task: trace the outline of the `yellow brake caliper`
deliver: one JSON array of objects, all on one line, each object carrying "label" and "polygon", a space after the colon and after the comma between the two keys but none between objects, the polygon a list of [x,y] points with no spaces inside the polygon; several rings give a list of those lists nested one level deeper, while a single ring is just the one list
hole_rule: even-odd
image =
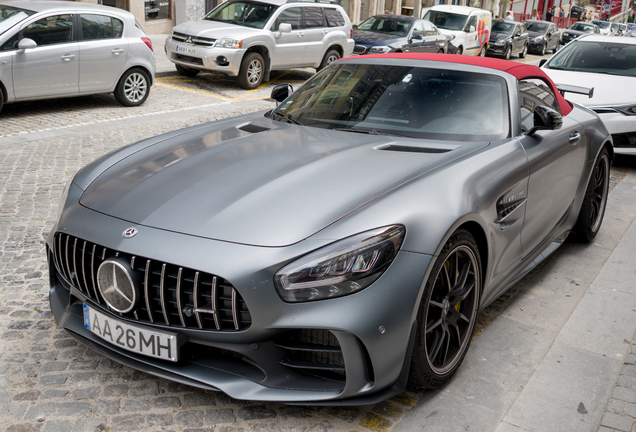
[{"label": "yellow brake caliper", "polygon": [[[461,304],[461,302],[457,302],[454,307],[457,312],[460,312]],[[449,269],[450,271],[450,262],[448,259],[444,264],[448,273]],[[459,270],[456,276],[459,277]]]}]

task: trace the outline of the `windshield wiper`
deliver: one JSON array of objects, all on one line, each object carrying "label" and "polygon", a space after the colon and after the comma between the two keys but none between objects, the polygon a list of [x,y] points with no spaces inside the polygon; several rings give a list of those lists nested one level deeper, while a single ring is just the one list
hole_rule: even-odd
[{"label": "windshield wiper", "polygon": [[294,118],[293,117],[292,115],[288,113],[284,113],[280,111],[275,111],[277,110],[273,111],[273,114],[283,117],[283,119],[284,119],[293,124],[299,125],[303,125],[304,124],[300,122]]},{"label": "windshield wiper", "polygon": [[374,135],[390,136],[403,137],[412,138],[411,136],[400,134],[388,132],[380,131],[377,129],[362,129],[342,128],[335,128],[332,130],[341,131],[359,133]]}]

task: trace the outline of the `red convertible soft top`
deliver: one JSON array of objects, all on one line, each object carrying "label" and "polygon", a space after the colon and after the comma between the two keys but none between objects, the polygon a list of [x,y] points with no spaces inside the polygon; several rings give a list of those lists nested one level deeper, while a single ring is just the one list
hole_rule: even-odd
[{"label": "red convertible soft top", "polygon": [[[448,62],[482,67],[499,70],[510,74],[519,79],[532,78],[534,77],[543,79],[549,85],[556,97],[563,116],[568,115],[572,110],[572,105],[565,100],[552,81],[539,67],[522,63],[501,59],[473,56],[446,54],[404,53],[389,53],[385,54],[376,54],[366,55],[362,58],[394,58],[422,60]],[[349,57],[350,59],[355,57]]]}]

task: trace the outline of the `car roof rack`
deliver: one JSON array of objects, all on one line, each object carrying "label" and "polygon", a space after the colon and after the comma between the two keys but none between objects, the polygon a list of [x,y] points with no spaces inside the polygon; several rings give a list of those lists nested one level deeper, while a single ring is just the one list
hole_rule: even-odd
[{"label": "car roof rack", "polygon": [[323,3],[334,4],[338,4],[338,1],[336,0],[287,0],[287,3]]}]

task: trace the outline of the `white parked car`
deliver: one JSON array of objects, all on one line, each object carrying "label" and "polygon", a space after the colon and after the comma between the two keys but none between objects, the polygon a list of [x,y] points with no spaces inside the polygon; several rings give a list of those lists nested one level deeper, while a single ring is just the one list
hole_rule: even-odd
[{"label": "white parked car", "polygon": [[146,101],[155,77],[155,60],[151,42],[129,12],[110,7],[80,3],[56,1],[37,2],[25,1],[8,1],[0,3],[0,110],[3,103],[104,93],[113,93],[118,102],[126,106],[138,106]]},{"label": "white parked car", "polygon": [[201,20],[175,26],[165,44],[167,58],[176,64],[177,71],[184,76],[194,76],[202,70],[221,72],[231,77],[237,77],[237,84],[246,89],[252,89],[267,81],[271,70],[282,70],[298,67],[313,67],[319,70],[340,58],[350,56],[354,48],[351,22],[341,6],[335,3],[279,0],[230,0],[216,7]]},{"label": "white parked car", "polygon": [[612,135],[615,153],[636,155],[636,39],[614,36],[584,35],[568,44],[542,65],[542,69],[557,85],[564,84],[585,87],[594,87],[593,97],[576,94],[568,94],[568,100],[584,105],[598,114]]},{"label": "white parked car", "polygon": [[490,12],[486,10],[464,6],[446,5],[439,5],[431,7],[426,13],[424,19],[431,22],[444,34],[450,38],[450,42],[456,49],[457,54],[479,55],[485,56],[489,41],[492,23],[492,16]]}]

